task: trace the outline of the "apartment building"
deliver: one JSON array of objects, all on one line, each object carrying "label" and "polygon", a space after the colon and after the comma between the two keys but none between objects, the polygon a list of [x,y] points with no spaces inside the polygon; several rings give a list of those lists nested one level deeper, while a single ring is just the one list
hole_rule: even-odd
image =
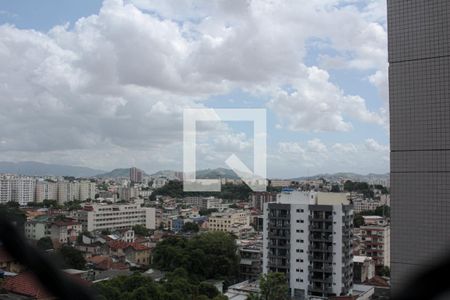
[{"label": "apartment building", "polygon": [[135,167],[131,167],[133,168],[130,168],[130,179],[132,183],[141,183],[143,179],[143,171]]},{"label": "apartment building", "polygon": [[449,214],[450,210],[450,88],[450,30],[449,21],[450,1],[446,0],[387,0],[388,21],[389,83],[391,171],[392,222],[392,289],[397,292],[411,281],[418,272],[436,265],[439,258],[448,255],[450,240]]},{"label": "apartment building", "polygon": [[96,183],[94,182],[86,181],[83,181],[79,182],[79,200],[83,201],[89,199],[95,199],[96,191]]},{"label": "apartment building", "polygon": [[42,200],[57,200],[58,198],[58,186],[56,182],[46,181],[42,181],[38,180],[36,183],[35,194],[35,202],[40,203],[44,201]]},{"label": "apartment building", "polygon": [[11,201],[12,194],[11,187],[11,181],[7,175],[0,175],[0,203],[6,203],[10,201]]},{"label": "apartment building", "polygon": [[384,217],[378,216],[364,216],[364,225],[360,227],[361,241],[361,246],[360,255],[371,257],[375,262],[375,266],[390,266],[390,225]]},{"label": "apartment building", "polygon": [[248,245],[242,245],[238,248],[240,260],[239,267],[240,281],[257,281],[262,272],[262,243],[253,243]]},{"label": "apartment building", "polygon": [[104,230],[113,230],[130,228],[136,225],[142,225],[149,229],[155,229],[155,208],[142,207],[138,204],[113,204],[109,205],[103,204],[91,204],[89,205],[85,205],[84,209],[78,212],[78,217],[83,227],[83,230],[89,231]]},{"label": "apartment building", "polygon": [[355,213],[359,213],[365,211],[371,211],[377,209],[377,208],[382,206],[386,204],[382,202],[377,200],[359,199],[357,199],[353,201],[354,214]]},{"label": "apartment building", "polygon": [[51,217],[44,215],[45,216],[40,216],[26,222],[24,227],[25,233],[26,238],[32,240],[36,241],[44,237],[49,237],[52,241],[55,246],[75,241],[78,235],[82,232],[82,228],[81,224],[77,221],[73,219],[69,218],[63,218]]},{"label": "apartment building", "polygon": [[252,203],[252,207],[261,211],[263,210],[264,206],[265,203],[274,202],[276,201],[277,193],[271,192],[253,192],[250,197],[251,203]]},{"label": "apartment building", "polygon": [[50,224],[49,217],[47,216],[40,216],[28,221],[24,223],[25,236],[27,239],[36,241],[44,237],[46,237],[50,235]]},{"label": "apartment building", "polygon": [[212,213],[208,220],[208,230],[213,231],[223,231],[232,233],[236,231],[236,228],[249,226],[249,215],[247,212],[234,210],[228,210],[230,211],[222,212]]},{"label": "apartment building", "polygon": [[118,190],[120,200],[130,201],[131,199],[136,198],[139,196],[139,192],[138,188],[134,187],[120,187]]},{"label": "apartment building", "polygon": [[214,209],[219,209],[222,203],[222,199],[213,197],[199,197],[194,196],[192,197],[185,197],[183,200],[184,204],[194,207],[198,208],[199,210]]},{"label": "apartment building", "polygon": [[19,203],[21,205],[25,205],[30,202],[34,202],[35,188],[35,179],[32,177],[6,174],[2,174],[0,177],[0,203],[5,203],[10,201]]},{"label": "apartment building", "polygon": [[96,192],[96,185],[94,182],[86,181],[57,181],[57,199],[59,204],[63,204],[67,202],[76,200],[83,201],[90,199],[94,199]]},{"label": "apartment building", "polygon": [[312,297],[324,297],[347,295],[351,293],[353,272],[352,267],[352,239],[353,211],[345,193],[338,193],[303,192],[290,189],[286,189],[278,195],[276,203],[265,203],[264,208],[263,253],[263,272],[281,272],[286,274],[292,299],[308,299]]}]

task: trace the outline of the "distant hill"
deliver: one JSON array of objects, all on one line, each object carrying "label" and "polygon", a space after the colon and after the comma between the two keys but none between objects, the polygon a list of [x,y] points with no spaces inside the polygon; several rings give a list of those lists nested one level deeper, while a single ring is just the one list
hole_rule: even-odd
[{"label": "distant hill", "polygon": [[[130,173],[130,168],[118,168],[109,172],[95,175],[95,177],[100,178],[112,178],[129,177]],[[144,171],[144,176],[148,176]]]},{"label": "distant hill", "polygon": [[196,177],[200,179],[216,179],[220,178],[233,179],[239,179],[239,178],[235,172],[230,169],[222,168],[215,168],[217,169],[212,169],[198,170],[197,173]]},{"label": "distant hill", "polygon": [[336,181],[344,179],[347,179],[352,181],[367,182],[373,181],[376,180],[385,180],[389,179],[389,173],[382,174],[378,174],[370,173],[366,175],[363,175],[355,173],[351,173],[339,172],[341,173],[327,174],[319,174],[312,176],[292,178],[291,180],[295,181],[308,180],[313,180],[321,178],[327,179],[325,180],[330,181]]},{"label": "distant hill", "polygon": [[90,177],[105,171],[85,167],[71,166],[67,165],[49,164],[30,161],[26,161],[24,162],[0,162],[0,173],[8,173],[24,175],[31,176],[62,176],[85,177]]},{"label": "distant hill", "polygon": [[[210,169],[198,170],[196,174],[196,178],[201,179],[217,179],[222,178],[233,179],[237,179],[239,178],[232,170],[224,168],[217,168],[215,169]],[[170,170],[161,170],[149,176],[154,177],[159,177],[161,176],[166,177],[170,179],[176,177],[175,175],[176,171]]]}]

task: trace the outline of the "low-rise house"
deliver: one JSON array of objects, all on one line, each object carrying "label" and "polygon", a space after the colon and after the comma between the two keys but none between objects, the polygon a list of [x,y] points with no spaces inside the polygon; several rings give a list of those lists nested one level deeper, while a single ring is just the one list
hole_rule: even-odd
[{"label": "low-rise house", "polygon": [[133,243],[129,243],[122,241],[112,241],[108,243],[110,251],[110,255],[114,257],[124,257],[128,262],[139,265],[148,265],[150,262],[150,248],[144,245],[135,242]]},{"label": "low-rise house", "polygon": [[68,218],[64,219],[51,221],[48,226],[50,237],[55,245],[61,244],[65,244],[75,242],[78,236],[82,231],[82,227],[80,223],[73,219],[69,219]]}]

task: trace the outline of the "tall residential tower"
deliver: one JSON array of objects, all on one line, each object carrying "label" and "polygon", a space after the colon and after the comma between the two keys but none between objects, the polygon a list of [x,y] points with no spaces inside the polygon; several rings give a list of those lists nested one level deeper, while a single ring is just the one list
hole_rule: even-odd
[{"label": "tall residential tower", "polygon": [[389,85],[390,93],[391,181],[391,204],[392,208],[391,233],[391,255],[392,277],[391,284],[394,291],[402,287],[412,274],[431,264],[450,248],[450,20],[450,0],[388,0]]},{"label": "tall residential tower", "polygon": [[322,297],[349,295],[352,290],[353,271],[352,266],[352,238],[353,212],[345,194],[339,193],[324,193],[293,191],[285,191],[277,196],[277,202],[264,203],[263,262],[263,272],[281,272],[286,275],[292,298],[298,300],[308,299],[313,296]]}]

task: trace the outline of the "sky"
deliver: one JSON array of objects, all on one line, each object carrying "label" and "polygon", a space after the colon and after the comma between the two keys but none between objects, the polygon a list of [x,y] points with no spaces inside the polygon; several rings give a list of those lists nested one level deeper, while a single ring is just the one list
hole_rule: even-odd
[{"label": "sky", "polygon": [[[82,166],[105,170],[123,167],[137,166],[149,172],[168,169],[181,170],[183,165],[183,110],[187,108],[264,108],[267,115],[267,175],[272,178],[285,178],[334,172],[384,173],[389,171],[389,143],[387,65],[386,0],[288,0],[284,1],[264,0],[175,0],[161,1],[139,0],[70,0],[14,1],[0,0],[0,161],[34,161]],[[225,167],[224,161],[232,154],[236,154],[249,168],[253,168],[253,135],[251,122],[205,122],[197,127],[197,168]]]}]

